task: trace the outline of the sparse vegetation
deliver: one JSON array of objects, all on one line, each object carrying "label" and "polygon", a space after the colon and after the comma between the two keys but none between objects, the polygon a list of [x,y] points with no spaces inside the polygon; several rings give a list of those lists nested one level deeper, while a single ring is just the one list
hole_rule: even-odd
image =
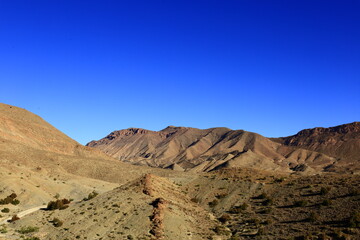
[{"label": "sparse vegetation", "polygon": [[13,199],[15,200],[11,201],[11,204],[16,205],[20,204],[20,201],[17,199]]},{"label": "sparse vegetation", "polygon": [[214,232],[220,235],[230,235],[231,233],[226,227],[222,226],[217,226],[214,228]]},{"label": "sparse vegetation", "polygon": [[328,187],[321,187],[320,191],[320,195],[326,195],[330,190],[330,188]]},{"label": "sparse vegetation", "polygon": [[270,214],[272,212],[272,208],[270,207],[264,209],[258,212],[261,214]]},{"label": "sparse vegetation", "polygon": [[233,214],[237,214],[240,213],[248,208],[250,206],[246,203],[244,203],[238,206],[235,206],[230,209],[229,212]]},{"label": "sparse vegetation", "polygon": [[313,223],[317,221],[318,221],[319,217],[319,215],[317,213],[313,212],[311,212],[309,216],[306,220],[310,222],[314,222]]},{"label": "sparse vegetation", "polygon": [[0,205],[12,204],[15,205],[19,204],[21,202],[17,199],[15,198],[17,198],[17,194],[15,193],[13,193],[11,194],[5,198],[4,199],[0,199]]},{"label": "sparse vegetation", "polygon": [[23,227],[20,229],[16,231],[22,234],[25,234],[34,232],[38,232],[39,231],[39,227],[38,227],[27,226]]},{"label": "sparse vegetation", "polygon": [[321,204],[323,206],[330,206],[332,202],[330,199],[326,199],[322,201]]},{"label": "sparse vegetation", "polygon": [[360,227],[360,212],[354,212],[347,221],[347,226],[352,228],[359,227]]},{"label": "sparse vegetation", "polygon": [[51,221],[55,227],[59,227],[63,225],[63,221],[59,220],[61,219],[55,218]]},{"label": "sparse vegetation", "polygon": [[195,203],[199,203],[201,201],[197,198],[195,197],[190,199],[192,200],[191,201]]},{"label": "sparse vegetation", "polygon": [[71,202],[69,200],[64,198],[65,199],[58,199],[55,201],[50,201],[47,205],[47,210],[54,210],[58,209],[61,210],[65,209],[69,207],[69,205],[67,205]]},{"label": "sparse vegetation", "polygon": [[265,193],[264,193],[260,194],[260,195],[255,198],[257,199],[266,199],[267,198],[267,194]]},{"label": "sparse vegetation", "polygon": [[7,228],[5,224],[4,224],[0,226],[0,233],[4,234],[8,232]]},{"label": "sparse vegetation", "polygon": [[10,211],[10,209],[8,208],[4,208],[0,211],[4,213],[9,213]]},{"label": "sparse vegetation", "polygon": [[293,205],[295,207],[305,207],[307,205],[307,201],[305,200],[297,200],[299,201],[295,201]]},{"label": "sparse vegetation", "polygon": [[223,214],[219,219],[219,220],[221,223],[225,223],[231,220],[231,216],[228,214]]},{"label": "sparse vegetation", "polygon": [[276,183],[280,183],[284,181],[285,181],[285,177],[281,177],[279,178],[275,178],[274,181]]},{"label": "sparse vegetation", "polygon": [[208,203],[209,207],[213,208],[218,205],[219,201],[216,199],[214,199],[214,200]]},{"label": "sparse vegetation", "polygon": [[352,190],[351,188],[348,195],[351,196],[356,196],[360,195],[360,190],[356,188],[352,188]]},{"label": "sparse vegetation", "polygon": [[84,198],[83,201],[88,201],[96,197],[99,193],[95,191],[94,191],[90,193],[89,192],[88,197]]},{"label": "sparse vegetation", "polygon": [[273,199],[268,197],[262,202],[262,205],[267,206],[269,206],[273,204]]},{"label": "sparse vegetation", "polygon": [[222,194],[217,194],[215,197],[218,199],[226,198],[225,197],[229,194],[225,193],[220,193]]},{"label": "sparse vegetation", "polygon": [[8,221],[13,222],[14,222],[20,219],[17,215],[13,215],[11,219]]}]

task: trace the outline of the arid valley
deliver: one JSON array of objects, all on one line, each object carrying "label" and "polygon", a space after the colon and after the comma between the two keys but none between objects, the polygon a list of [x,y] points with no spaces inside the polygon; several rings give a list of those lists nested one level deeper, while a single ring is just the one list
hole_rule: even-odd
[{"label": "arid valley", "polygon": [[0,184],[1,213],[0,239],[47,239],[51,240],[94,239],[279,239],[360,239],[360,123],[356,122],[329,128],[306,129],[292,136],[279,138],[267,138],[258,134],[241,130],[232,130],[225,128],[200,129],[170,126],[158,132],[134,128],[112,132],[101,140],[93,141],[84,146],[71,139],[38,116],[18,107],[0,104]]}]

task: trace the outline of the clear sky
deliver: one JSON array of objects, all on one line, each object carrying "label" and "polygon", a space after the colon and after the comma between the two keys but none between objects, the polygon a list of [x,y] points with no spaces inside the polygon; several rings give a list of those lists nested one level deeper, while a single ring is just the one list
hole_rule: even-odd
[{"label": "clear sky", "polygon": [[205,128],[222,126],[256,132],[269,137],[293,135],[301,129],[320,126],[327,127],[360,120],[360,1],[302,0],[286,0],[186,1],[182,0],[106,1],[26,0],[0,0],[0,102],[22,107],[39,115],[72,138],[84,144],[91,140],[101,138],[112,131],[132,127],[160,130],[170,125]]}]

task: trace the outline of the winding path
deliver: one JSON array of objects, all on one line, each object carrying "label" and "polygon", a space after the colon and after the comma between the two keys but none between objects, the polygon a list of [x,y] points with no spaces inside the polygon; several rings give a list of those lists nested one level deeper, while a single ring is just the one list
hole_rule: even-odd
[{"label": "winding path", "polygon": [[[40,206],[34,207],[20,212],[16,214],[19,218],[21,218],[27,215],[37,211],[43,208],[45,208],[48,206],[46,205],[42,205]],[[8,222],[11,218],[12,217],[5,219],[0,222],[0,225],[10,223]]]}]

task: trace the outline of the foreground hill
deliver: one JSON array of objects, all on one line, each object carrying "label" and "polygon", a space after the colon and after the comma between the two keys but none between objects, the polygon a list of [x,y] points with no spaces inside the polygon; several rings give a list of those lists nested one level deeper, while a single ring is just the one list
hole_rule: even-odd
[{"label": "foreground hill", "polygon": [[0,103],[0,200],[14,192],[18,194],[21,204],[17,206],[10,206],[15,211],[25,207],[40,205],[52,198],[57,194],[73,198],[81,198],[95,188],[100,192],[108,191],[118,185],[139,177],[143,174],[152,171],[161,174],[160,170],[139,167],[117,161],[98,150],[83,146],[67,136],[36,115],[24,109]]},{"label": "foreground hill", "polygon": [[[220,235],[211,230],[218,225],[222,225],[211,214],[195,203],[191,201],[189,197],[184,194],[178,186],[164,178],[149,174],[113,190],[87,201],[83,201],[75,203],[65,210],[47,211],[40,211],[32,215],[31,218],[18,220],[14,225],[18,228],[29,226],[34,226],[42,229],[42,233],[37,235],[49,240],[78,239],[84,239],[85,235],[88,239],[196,239],[207,239],[213,236]],[[61,227],[54,227],[53,218],[59,219],[63,223]]]},{"label": "foreground hill", "polygon": [[198,172],[215,170],[226,167],[249,167],[259,169],[286,172],[290,172],[293,170],[305,170],[309,172],[321,171],[337,163],[337,159],[322,153],[291,146],[287,146],[281,143],[275,142],[258,134],[241,130],[232,130],[225,128],[198,129],[194,128],[178,127],[170,126],[160,131],[153,131],[136,128],[130,128],[125,130],[115,131],[99,141],[93,141],[87,144],[87,146],[99,149],[113,157],[125,162],[129,162],[133,164]]},{"label": "foreground hill", "polygon": [[344,166],[349,171],[359,170],[360,156],[360,122],[352,122],[354,123],[345,124],[333,127],[326,128],[316,127],[318,128],[307,129],[303,130],[292,136],[273,139],[275,141],[283,144],[287,146],[299,147],[305,149],[322,153],[332,157],[336,158],[339,166]]},{"label": "foreground hill", "polygon": [[[40,210],[5,227],[10,237],[36,237],[47,240],[70,239],[181,239],[292,239],[359,239],[360,233],[360,195],[359,191],[360,181],[359,175],[346,175],[330,173],[310,176],[279,174],[249,169],[236,169],[232,168],[198,174],[193,179],[179,178],[174,181],[149,174],[88,200],[70,203],[69,207],[63,210],[48,211]],[[34,229],[37,230],[27,233],[21,230]]]}]

